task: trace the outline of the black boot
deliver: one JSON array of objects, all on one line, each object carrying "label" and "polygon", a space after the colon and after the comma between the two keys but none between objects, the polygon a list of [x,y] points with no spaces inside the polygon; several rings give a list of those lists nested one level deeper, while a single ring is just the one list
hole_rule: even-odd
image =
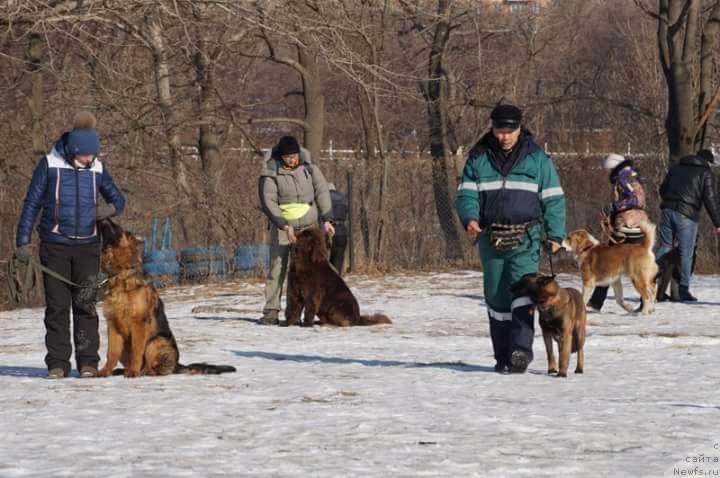
[{"label": "black boot", "polygon": [[692,295],[689,291],[689,287],[687,286],[679,286],[679,300],[682,302],[696,302],[697,298]]},{"label": "black boot", "polygon": [[514,351],[511,356],[511,365],[510,372],[514,374],[521,373],[519,374],[525,373],[531,360],[530,354],[523,350],[519,349]]}]

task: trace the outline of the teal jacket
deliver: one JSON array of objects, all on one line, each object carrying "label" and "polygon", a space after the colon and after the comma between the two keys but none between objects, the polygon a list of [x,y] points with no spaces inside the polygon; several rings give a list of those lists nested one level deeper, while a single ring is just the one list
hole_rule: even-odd
[{"label": "teal jacket", "polygon": [[457,192],[455,203],[461,223],[466,227],[469,221],[474,219],[484,228],[493,224],[520,224],[533,221],[543,221],[548,239],[560,242],[565,236],[565,199],[558,175],[550,157],[533,140],[532,135],[528,130],[523,130],[518,143],[510,155],[506,158],[495,138],[490,131],[470,150]]}]

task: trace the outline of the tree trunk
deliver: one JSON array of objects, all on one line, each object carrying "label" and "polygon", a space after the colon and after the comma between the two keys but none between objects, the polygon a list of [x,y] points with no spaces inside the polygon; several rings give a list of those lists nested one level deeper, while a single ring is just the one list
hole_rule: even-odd
[{"label": "tree trunk", "polygon": [[171,91],[169,66],[161,22],[154,17],[148,20],[149,40],[152,47],[152,52],[156,86],[165,137],[178,196],[183,199],[178,209],[178,221],[185,244],[197,242],[190,227],[193,216],[190,206],[193,202],[193,195],[189,183],[185,164],[182,155],[180,138],[177,129],[177,123],[173,108],[173,99]]},{"label": "tree trunk", "polygon": [[204,195],[207,214],[207,244],[220,244],[224,238],[222,206],[220,199],[223,171],[223,166],[218,139],[214,129],[213,101],[214,81],[215,77],[213,67],[208,63],[209,44],[202,29],[198,29],[198,48],[193,58],[196,74],[196,81],[198,85],[198,104],[200,121],[198,143],[198,148],[205,181]]},{"label": "tree trunk", "polygon": [[461,259],[463,255],[452,205],[452,201],[449,188],[450,180],[448,173],[449,151],[448,145],[449,127],[447,116],[447,108],[442,89],[444,72],[443,57],[445,49],[450,37],[449,15],[450,11],[450,0],[438,0],[438,17],[429,56],[428,71],[428,78],[422,86],[426,102],[429,128],[430,150],[432,158],[432,172],[435,209],[445,240],[445,258],[449,260]]},{"label": "tree trunk", "polygon": [[697,133],[695,140],[696,149],[701,149],[706,147],[707,124],[710,122],[706,114],[708,108],[712,108],[711,103],[714,99],[714,94],[713,79],[717,77],[717,69],[714,62],[713,50],[720,40],[720,2],[717,2],[711,12],[703,30],[701,40],[700,60],[699,105],[700,124],[698,124]]},{"label": "tree trunk", "polygon": [[661,19],[658,23],[658,40],[662,65],[668,89],[668,108],[666,120],[666,127],[671,162],[696,151],[694,134],[698,116],[697,94],[693,78],[693,57],[697,51],[698,29],[700,21],[701,0],[659,0]]},{"label": "tree trunk", "polygon": [[374,268],[376,258],[375,254],[377,250],[375,244],[377,237],[373,232],[378,220],[374,213],[379,208],[375,205],[377,182],[374,151],[377,150],[377,141],[369,111],[369,107],[361,94],[357,95],[360,112],[360,118],[362,126],[364,149],[363,183],[360,189],[360,218],[361,232],[366,259],[370,268]]},{"label": "tree trunk", "polygon": [[305,120],[308,126],[304,128],[304,132],[305,136],[304,141],[305,146],[311,153],[313,160],[318,160],[321,152],[324,133],[324,98],[321,81],[319,67],[316,56],[302,47],[298,47],[299,64],[304,68],[301,72],[301,76],[303,87],[303,96],[305,108]]},{"label": "tree trunk", "polygon": [[36,157],[46,153],[46,142],[44,130],[44,104],[42,66],[42,56],[44,43],[42,37],[36,33],[29,34],[26,56],[31,74],[31,80],[32,86],[30,102],[30,106],[32,126],[32,143],[33,153]]}]

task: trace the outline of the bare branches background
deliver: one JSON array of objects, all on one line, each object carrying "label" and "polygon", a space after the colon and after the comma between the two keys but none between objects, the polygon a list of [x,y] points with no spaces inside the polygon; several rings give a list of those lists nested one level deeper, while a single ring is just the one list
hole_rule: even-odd
[{"label": "bare branches background", "polygon": [[[488,127],[489,109],[502,100],[523,106],[528,126],[551,151],[570,154],[556,157],[568,194],[570,227],[594,227],[604,196],[604,174],[597,166],[600,153],[642,153],[643,171],[652,184],[662,177],[670,157],[701,144],[720,143],[717,115],[712,114],[697,137],[688,139],[684,128],[695,127],[718,90],[720,0],[633,0],[529,2],[516,12],[502,0],[463,1],[433,0],[277,0],[255,1],[215,0],[4,0],[0,2],[0,102],[5,120],[0,125],[5,154],[0,156],[0,257],[11,254],[20,204],[33,167],[79,108],[90,108],[98,117],[105,162],[127,194],[129,207],[123,219],[131,229],[147,234],[152,216],[172,216],[176,229],[176,248],[222,243],[231,252],[241,245],[263,242],[267,224],[257,209],[256,179],[262,151],[285,133],[301,137],[331,180],[345,190],[349,172],[354,190],[354,243],[357,267],[435,267],[448,264],[474,265],[476,256],[458,233],[451,201],[464,154]],[[718,246],[704,234],[703,268],[715,269]],[[677,130],[672,129],[673,107],[689,114]],[[325,151],[332,148],[352,150],[342,161]]]}]

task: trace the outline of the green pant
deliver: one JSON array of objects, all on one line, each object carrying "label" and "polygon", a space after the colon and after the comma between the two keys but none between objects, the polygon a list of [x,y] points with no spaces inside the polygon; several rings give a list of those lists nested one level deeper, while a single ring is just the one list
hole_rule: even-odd
[{"label": "green pant", "polygon": [[262,312],[273,310],[279,311],[280,307],[282,290],[287,274],[288,260],[290,252],[290,244],[285,231],[272,226],[271,231],[270,254],[270,266],[266,277],[265,292],[265,305]]},{"label": "green pant", "polygon": [[479,243],[479,250],[483,268],[484,290],[485,299],[488,307],[497,312],[509,312],[514,298],[509,290],[510,285],[516,282],[526,274],[537,273],[539,269],[540,243],[540,225],[533,225],[526,234],[525,238],[517,249],[510,251],[497,251],[490,242],[489,232],[482,234]]},{"label": "green pant", "polygon": [[532,304],[528,297],[515,297],[510,291],[510,286],[527,274],[538,272],[540,251],[540,225],[534,225],[529,230],[518,248],[511,251],[498,251],[492,245],[488,233],[483,233],[478,243],[483,270],[484,294],[489,316],[491,338],[493,343],[496,361],[501,365],[509,365],[512,352],[519,349],[525,351],[532,360],[532,345],[534,334],[534,319],[532,313]]}]

